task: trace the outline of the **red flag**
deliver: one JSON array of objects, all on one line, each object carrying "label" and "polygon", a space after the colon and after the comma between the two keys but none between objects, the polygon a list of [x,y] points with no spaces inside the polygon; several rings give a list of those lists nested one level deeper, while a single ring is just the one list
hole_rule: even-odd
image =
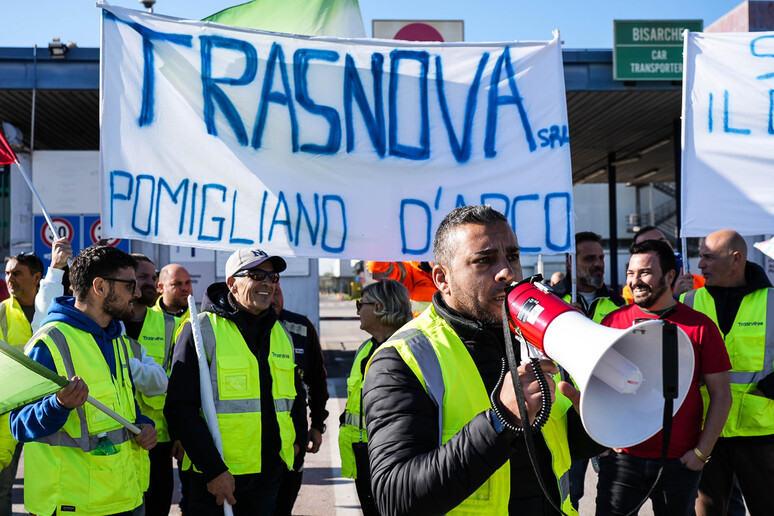
[{"label": "red flag", "polygon": [[14,163],[17,159],[15,153],[14,153],[2,132],[0,130],[0,165],[5,165]]}]

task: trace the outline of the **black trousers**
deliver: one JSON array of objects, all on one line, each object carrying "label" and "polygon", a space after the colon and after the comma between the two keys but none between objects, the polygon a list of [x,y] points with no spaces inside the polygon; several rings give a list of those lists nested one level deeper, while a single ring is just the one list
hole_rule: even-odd
[{"label": "black trousers", "polygon": [[154,448],[149,451],[150,465],[150,483],[145,498],[145,512],[146,516],[167,516],[170,510],[174,486],[173,469],[173,460],[170,456],[173,442],[159,442]]},{"label": "black trousers", "polygon": [[292,470],[284,470],[281,484],[277,495],[277,499],[274,516],[291,516],[293,507],[298,496],[302,484],[303,476],[303,468],[294,469]]},{"label": "black trousers", "polygon": [[696,506],[697,516],[725,516],[731,498],[734,474],[736,476],[749,512],[753,516],[772,515],[771,497],[774,490],[774,442],[753,437],[747,438],[724,438],[720,437],[714,447],[711,460],[704,468],[699,488],[699,496]]},{"label": "black trousers", "polygon": [[[235,488],[234,497],[237,503],[233,507],[234,516],[270,516],[274,514],[277,494],[282,479],[283,469],[287,468],[283,465],[268,466],[264,465],[262,473],[256,474],[235,475]],[[220,516],[224,514],[223,507],[216,504],[215,497],[207,491],[207,483],[202,474],[190,471],[190,489],[186,496],[190,498],[188,516]]]}]

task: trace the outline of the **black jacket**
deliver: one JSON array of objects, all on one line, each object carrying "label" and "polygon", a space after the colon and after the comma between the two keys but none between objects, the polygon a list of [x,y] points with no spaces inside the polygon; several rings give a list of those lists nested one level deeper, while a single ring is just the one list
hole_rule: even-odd
[{"label": "black jacket", "polygon": [[313,324],[306,316],[283,309],[279,316],[279,321],[291,323],[305,329],[305,335],[291,327],[289,332],[293,340],[295,362],[303,383],[307,389],[307,396],[311,422],[310,426],[319,430],[323,429],[328,413],[325,407],[329,397],[327,382],[327,374],[319,337]]},{"label": "black jacket", "polygon": [[[510,513],[523,511],[528,498],[543,505],[543,496],[526,452],[524,440],[507,430],[499,434],[495,431],[487,412],[480,413],[446,443],[439,447],[437,409],[417,378],[392,347],[378,352],[372,361],[364,384],[364,401],[372,479],[376,502],[382,514],[443,514],[455,507],[471,494],[509,458],[511,467]],[[504,356],[502,328],[486,328],[476,321],[467,319],[446,306],[437,292],[433,300],[437,313],[446,320],[460,337],[473,358],[486,389],[491,393],[499,378]],[[569,410],[571,450],[579,453],[578,458],[593,456],[603,449],[587,437],[575,411]],[[558,502],[558,488],[551,468],[549,451],[543,439],[536,435],[538,463],[550,496]]]},{"label": "black jacket", "polygon": [[[706,286],[707,292],[712,296],[716,306],[716,311],[719,328],[724,336],[730,332],[743,298],[747,295],[762,288],[770,288],[772,285],[763,269],[758,265],[748,261],[745,267],[745,285],[737,287]],[[769,398],[774,399],[774,372],[758,382],[758,388]]]},{"label": "black jacket", "polygon": [[[205,421],[200,415],[201,400],[198,363],[190,323],[186,323],[179,335],[174,348],[173,360],[164,412],[173,439],[179,439],[191,460],[208,482],[228,469],[215,447]],[[225,283],[215,283],[209,286],[203,300],[201,310],[214,313],[232,321],[237,325],[249,348],[256,355],[259,366],[261,400],[272,400],[271,390],[272,382],[268,362],[271,329],[278,318],[272,309],[267,309],[257,316],[239,308]],[[281,460],[279,454],[281,442],[273,403],[263,402],[261,406],[262,438],[262,470],[280,466]],[[296,389],[298,393],[291,412],[296,432],[296,443],[302,448],[306,447],[307,433],[305,416],[306,406],[300,377],[296,373]]]}]

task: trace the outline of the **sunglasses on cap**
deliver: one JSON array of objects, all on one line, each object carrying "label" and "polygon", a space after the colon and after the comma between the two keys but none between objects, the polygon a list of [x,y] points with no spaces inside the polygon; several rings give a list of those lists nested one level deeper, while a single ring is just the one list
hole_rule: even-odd
[{"label": "sunglasses on cap", "polygon": [[267,279],[272,283],[278,283],[280,277],[279,273],[259,270],[244,270],[238,272],[233,275],[233,277],[247,277],[254,281],[258,282],[263,281]]}]

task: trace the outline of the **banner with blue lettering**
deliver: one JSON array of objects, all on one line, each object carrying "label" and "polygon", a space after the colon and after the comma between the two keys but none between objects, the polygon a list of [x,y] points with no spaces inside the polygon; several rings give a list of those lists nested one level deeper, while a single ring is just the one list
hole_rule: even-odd
[{"label": "banner with blue lettering", "polygon": [[560,41],[536,42],[434,44],[379,40],[300,37],[171,18],[103,5],[101,116],[102,219],[104,236],[227,250],[253,245],[284,256],[402,260],[432,259],[432,236],[444,216],[456,206],[487,203],[505,214],[518,235],[523,252],[549,254],[573,250],[572,187],[568,128]]},{"label": "banner with blue lettering", "polygon": [[681,237],[705,236],[716,229],[731,228],[745,235],[771,234],[774,229],[774,32],[734,33],[688,33],[685,38],[683,142],[682,205]]}]

